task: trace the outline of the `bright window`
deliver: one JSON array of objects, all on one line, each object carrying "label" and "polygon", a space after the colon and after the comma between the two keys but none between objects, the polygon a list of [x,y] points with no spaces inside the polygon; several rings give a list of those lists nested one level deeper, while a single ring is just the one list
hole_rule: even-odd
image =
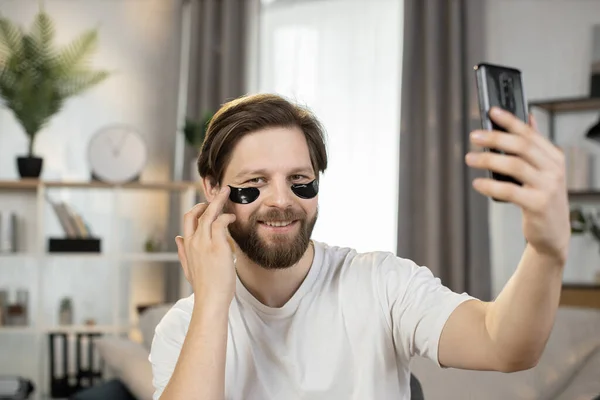
[{"label": "bright window", "polygon": [[353,0],[263,1],[260,14],[259,52],[255,87],[257,91],[279,93],[306,105],[314,111],[326,128],[328,140],[329,166],[321,181],[319,218],[313,238],[333,245],[353,247],[360,251],[380,250],[396,252],[401,63],[402,41],[402,0],[381,0],[375,1]]}]

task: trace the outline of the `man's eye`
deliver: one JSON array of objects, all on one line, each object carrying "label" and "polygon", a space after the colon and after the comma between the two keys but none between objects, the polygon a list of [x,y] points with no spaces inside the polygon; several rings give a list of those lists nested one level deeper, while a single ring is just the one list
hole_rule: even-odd
[{"label": "man's eye", "polygon": [[248,183],[257,184],[262,183],[263,179],[264,178],[255,178],[251,179],[245,182]]},{"label": "man's eye", "polygon": [[291,177],[293,181],[296,181],[309,180],[309,178],[305,176],[301,175],[294,175]]}]

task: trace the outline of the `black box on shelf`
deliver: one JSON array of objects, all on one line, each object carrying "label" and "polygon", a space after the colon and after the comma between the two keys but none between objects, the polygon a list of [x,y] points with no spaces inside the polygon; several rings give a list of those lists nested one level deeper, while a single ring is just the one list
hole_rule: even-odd
[{"label": "black box on shelf", "polygon": [[48,252],[52,253],[63,252],[77,253],[82,252],[92,252],[97,253],[101,252],[101,238],[48,238]]}]

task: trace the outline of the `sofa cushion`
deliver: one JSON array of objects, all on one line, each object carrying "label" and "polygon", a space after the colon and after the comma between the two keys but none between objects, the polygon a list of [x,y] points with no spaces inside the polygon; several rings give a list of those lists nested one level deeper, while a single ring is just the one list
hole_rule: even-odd
[{"label": "sofa cushion", "polygon": [[559,308],[554,326],[544,352],[537,366],[529,370],[508,374],[489,371],[470,371],[455,369],[439,369],[432,362],[416,357],[411,364],[412,370],[422,384],[425,398],[429,400],[442,399],[484,398],[489,400],[502,399],[529,399],[554,398],[566,387],[589,357],[600,348],[600,310],[572,308]]},{"label": "sofa cushion", "polygon": [[148,361],[149,351],[142,345],[126,338],[116,337],[104,337],[96,340],[96,345],[100,356],[104,361],[107,367],[114,377],[119,379],[138,400],[152,400],[154,389],[152,383],[152,371],[150,362]]},{"label": "sofa cushion", "polygon": [[140,314],[138,325],[141,334],[143,346],[147,349],[150,350],[156,326],[157,326],[164,316],[173,306],[173,304],[163,304],[161,305],[153,306],[146,309]]},{"label": "sofa cushion", "polygon": [[106,399],[115,400],[136,400],[122,382],[116,379],[114,379],[96,386],[86,389],[75,394],[69,400],[108,400]]},{"label": "sofa cushion", "polygon": [[590,399],[600,399],[600,348],[594,353],[592,354],[576,373],[565,389],[556,399],[557,400]]}]

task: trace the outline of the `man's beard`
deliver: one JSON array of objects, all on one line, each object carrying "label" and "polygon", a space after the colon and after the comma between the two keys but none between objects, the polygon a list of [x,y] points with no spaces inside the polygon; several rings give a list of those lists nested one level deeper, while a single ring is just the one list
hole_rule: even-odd
[{"label": "man's beard", "polygon": [[[248,222],[243,224],[237,220],[228,226],[231,236],[249,259],[265,269],[285,269],[298,263],[308,248],[313,229],[317,221],[318,211],[310,221],[304,211],[272,209],[263,215],[252,214]],[[266,221],[295,221],[300,224],[298,231],[293,237],[289,233],[279,234],[271,234],[268,243],[258,233],[260,223]]]}]

